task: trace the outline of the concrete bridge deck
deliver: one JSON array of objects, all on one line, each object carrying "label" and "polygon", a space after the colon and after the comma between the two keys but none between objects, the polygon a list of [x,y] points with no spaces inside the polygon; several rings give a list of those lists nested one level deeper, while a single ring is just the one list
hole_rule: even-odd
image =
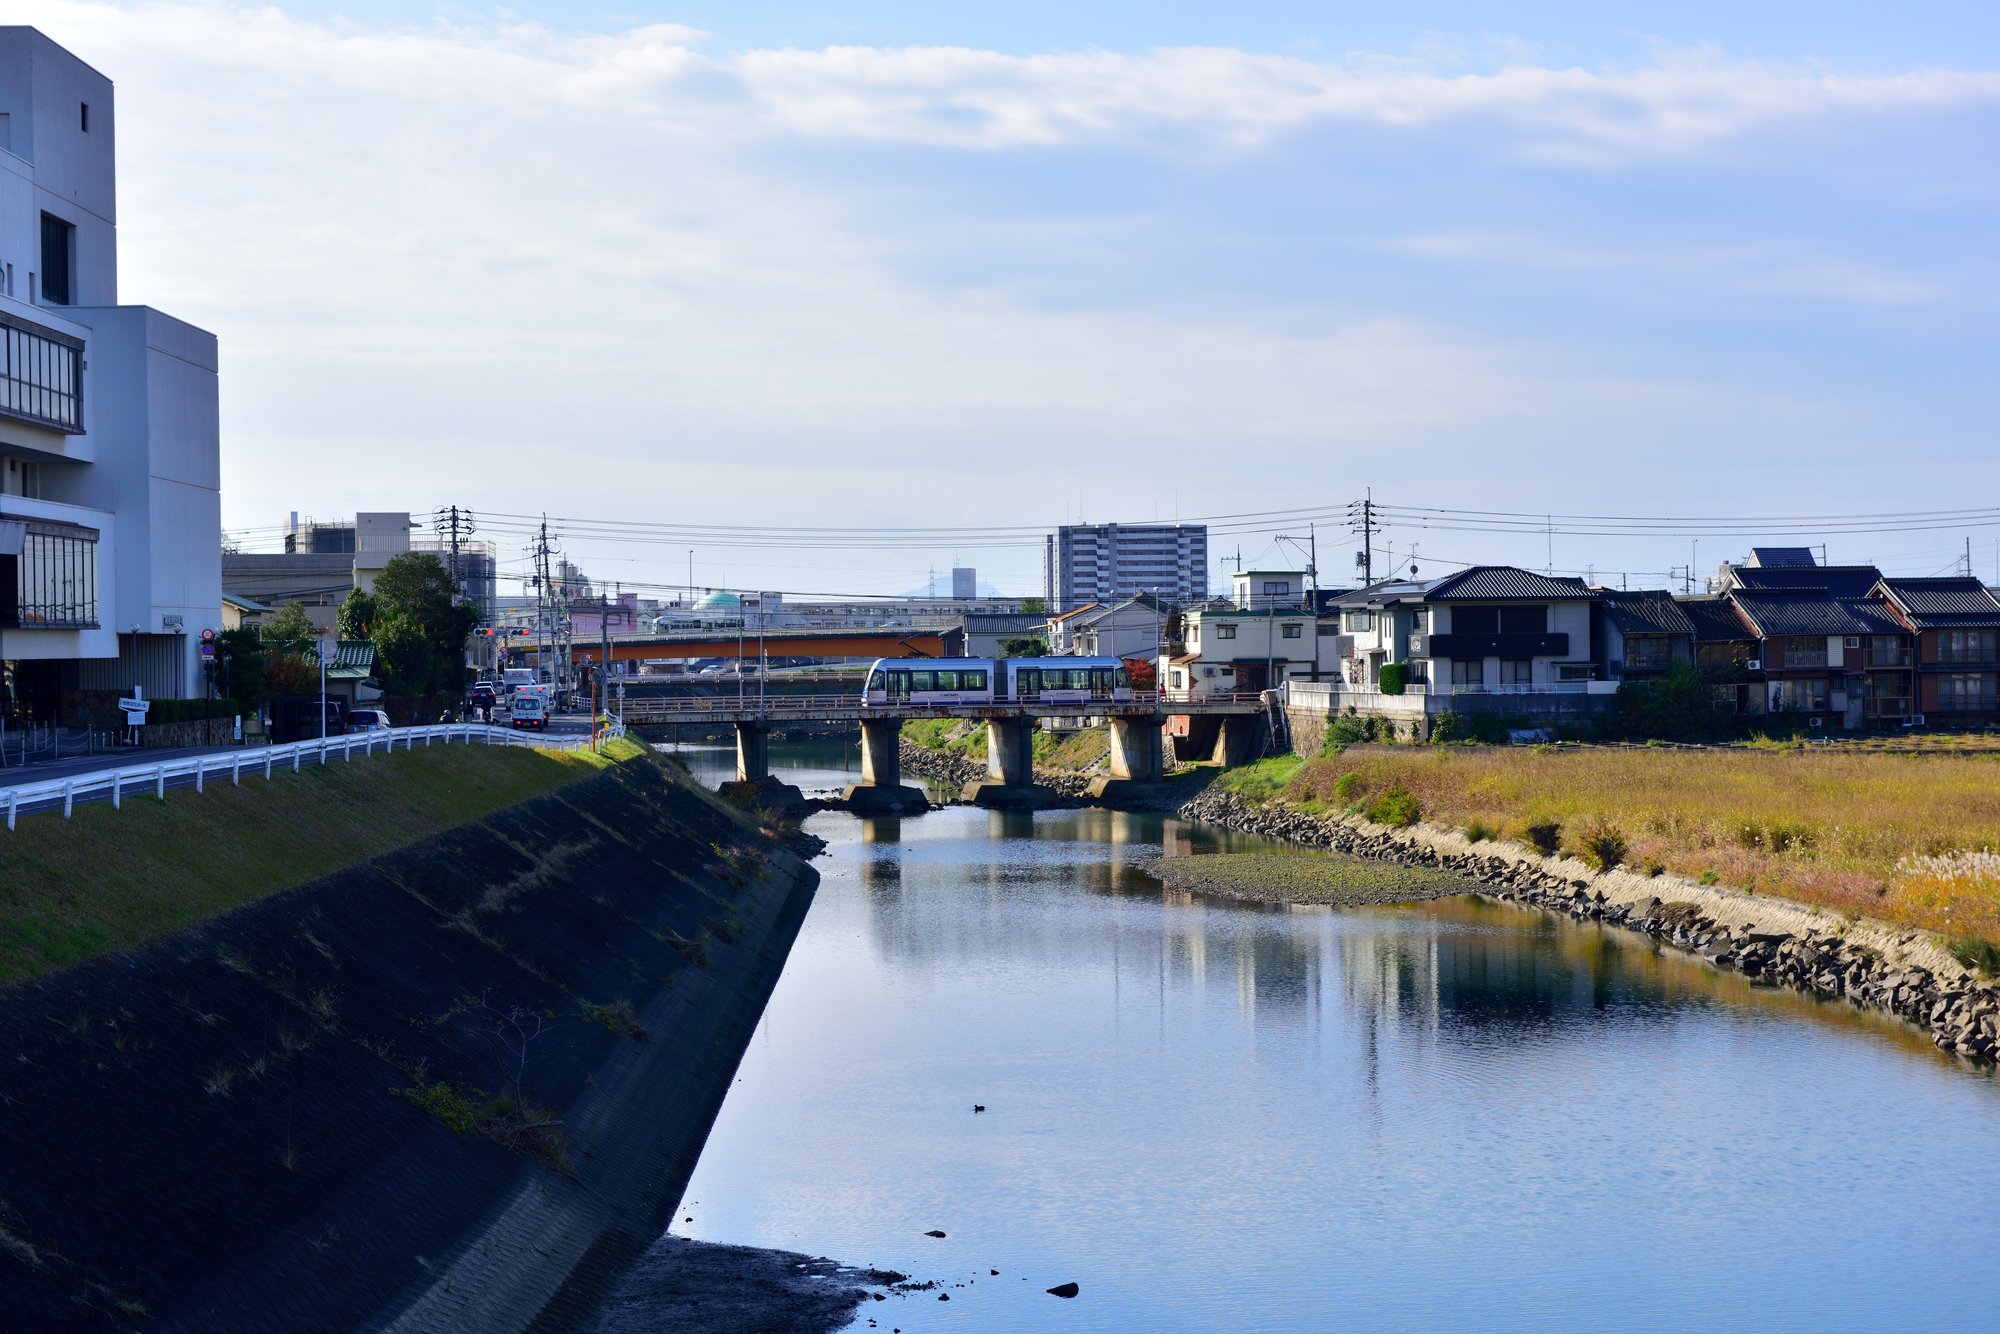
[{"label": "concrete bridge deck", "polygon": [[626,701],[624,720],[628,726],[669,725],[678,722],[732,723],[737,735],[737,782],[760,787],[769,777],[769,739],[772,726],[786,722],[854,721],[861,733],[861,781],[848,787],[844,796],[857,811],[923,810],[930,803],[921,789],[901,784],[900,730],[904,722],[924,718],[961,718],[986,724],[988,779],[966,785],[963,798],[988,806],[1045,805],[1054,795],[1033,782],[1033,734],[1040,718],[1104,717],[1110,725],[1109,774],[1093,782],[1092,795],[1102,797],[1144,788],[1164,777],[1163,730],[1170,714],[1213,719],[1216,726],[1215,756],[1228,764],[1249,759],[1268,706],[1261,694],[1209,695],[1198,700],[1176,700],[1141,691],[1131,701],[1070,703],[996,701],[961,704],[868,705],[852,693],[838,696],[771,696],[764,699],[656,698]]}]

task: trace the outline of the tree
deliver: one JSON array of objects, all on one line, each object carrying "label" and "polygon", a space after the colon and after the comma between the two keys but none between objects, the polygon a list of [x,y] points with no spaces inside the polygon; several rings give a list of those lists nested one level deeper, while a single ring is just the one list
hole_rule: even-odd
[{"label": "tree", "polygon": [[1651,680],[1625,679],[1613,699],[1609,725],[1617,734],[1633,740],[1675,740],[1705,738],[1729,730],[1732,717],[1719,706],[1710,674],[1683,662]]},{"label": "tree", "polygon": [[262,641],[265,648],[282,655],[309,656],[316,654],[320,634],[300,603],[292,602],[281,607],[266,620],[262,627]]},{"label": "tree", "polygon": [[375,580],[372,597],[374,609],[369,636],[376,646],[385,686],[395,694],[428,694],[461,686],[466,641],[478,618],[475,608],[459,599],[456,584],[441,559],[432,553],[405,553],[392,557]]},{"label": "tree", "polygon": [[1022,599],[1019,605],[1019,612],[1023,615],[1048,615],[1048,608],[1045,600],[1039,597],[1027,597]]},{"label": "tree", "polygon": [[378,620],[372,636],[376,651],[375,670],[386,692],[393,695],[422,695],[434,692],[438,665],[432,645],[419,626],[401,616]]},{"label": "tree", "polygon": [[255,713],[270,699],[269,674],[265,647],[255,629],[239,628],[222,632],[217,638],[217,684],[222,695],[236,700],[247,710]]},{"label": "tree", "polygon": [[1003,657],[1012,658],[1041,657],[1047,655],[1047,645],[1045,640],[1037,635],[1004,639],[1001,645]]},{"label": "tree", "polygon": [[338,610],[337,623],[339,637],[344,640],[367,640],[371,638],[371,629],[379,614],[378,600],[358,587],[351,591]]}]

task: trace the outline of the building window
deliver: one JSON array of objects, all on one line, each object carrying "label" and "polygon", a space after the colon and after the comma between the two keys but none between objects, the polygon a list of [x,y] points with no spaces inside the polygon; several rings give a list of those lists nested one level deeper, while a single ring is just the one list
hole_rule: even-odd
[{"label": "building window", "polygon": [[0,312],[0,414],[74,435],[82,433],[82,342]]},{"label": "building window", "polygon": [[1346,613],[1346,629],[1350,632],[1368,632],[1373,630],[1374,626],[1373,612],[1369,610],[1354,610]]},{"label": "building window", "polygon": [[1237,627],[1232,624],[1221,624],[1216,627],[1216,638],[1220,640],[1234,640],[1237,636]]},{"label": "building window", "polygon": [[1803,712],[1824,711],[1828,706],[1828,677],[1801,677],[1776,680],[1770,683],[1768,708],[1773,712]]},{"label": "building window", "polygon": [[1548,612],[1545,606],[1509,606],[1499,609],[1499,631],[1505,634],[1543,634],[1547,632]]},{"label": "building window", "polygon": [[18,520],[0,520],[0,626],[22,629],[94,629],[99,626],[95,561],[97,534],[86,529]]},{"label": "building window", "polygon": [[1673,661],[1673,640],[1663,636],[1628,636],[1624,641],[1625,664],[1628,669],[1659,669],[1671,666]]},{"label": "building window", "polygon": [[1938,661],[1942,663],[1983,663],[1996,661],[1996,649],[2000,647],[2000,633],[1993,630],[1947,630],[1938,633]]},{"label": "building window", "polygon": [[1815,636],[1791,636],[1779,640],[1780,662],[1786,667],[1822,667],[1828,665],[1827,638]]},{"label": "building window", "polygon": [[1263,581],[1262,591],[1264,596],[1269,597],[1284,596],[1290,592],[1289,582],[1272,580]]},{"label": "building window", "polygon": [[1281,624],[1281,637],[1287,639],[1297,639],[1302,637],[1302,625],[1297,623]]},{"label": "building window", "polygon": [[1886,667],[1907,666],[1910,661],[1908,642],[1903,636],[1887,635],[1869,636],[1867,647],[1867,664],[1872,667]]},{"label": "building window", "polygon": [[1422,633],[1428,629],[1429,621],[1429,609],[1425,607],[1416,607],[1411,610],[1412,630]]},{"label": "building window", "polygon": [[1500,662],[1500,683],[1504,685],[1531,685],[1533,681],[1532,659],[1507,659]]},{"label": "building window", "polygon": [[43,301],[49,304],[68,305],[73,303],[72,277],[75,229],[74,225],[44,212],[41,216],[42,243],[41,250],[41,281]]},{"label": "building window", "polygon": [[2000,699],[1996,699],[1996,683],[2000,683],[2000,673],[1947,673],[1938,678],[1938,710],[1943,711],[1972,711],[1991,712],[2000,707]]},{"label": "building window", "polygon": [[1485,682],[1485,660],[1480,659],[1472,660],[1452,660],[1452,685],[1457,686],[1483,686]]},{"label": "building window", "polygon": [[84,101],[80,106],[80,125],[82,132],[88,133],[90,129],[90,105]]}]

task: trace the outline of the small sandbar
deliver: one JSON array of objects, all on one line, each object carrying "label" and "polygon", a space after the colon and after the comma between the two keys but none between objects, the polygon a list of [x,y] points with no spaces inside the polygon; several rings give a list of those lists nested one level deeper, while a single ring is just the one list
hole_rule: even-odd
[{"label": "small sandbar", "polygon": [[1343,856],[1302,853],[1220,853],[1173,857],[1148,857],[1139,864],[1141,869],[1178,891],[1265,903],[1340,906],[1380,905],[1461,896],[1478,888],[1466,879],[1438,872]]}]

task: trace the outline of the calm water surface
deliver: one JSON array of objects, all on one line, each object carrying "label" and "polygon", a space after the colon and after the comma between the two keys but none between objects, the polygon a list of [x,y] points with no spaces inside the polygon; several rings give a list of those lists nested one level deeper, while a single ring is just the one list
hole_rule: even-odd
[{"label": "calm water surface", "polygon": [[[809,827],[829,841],[820,893],[707,1147],[673,1230],[700,1239],[794,1249],[942,1280],[951,1302],[923,1294],[865,1305],[857,1320],[905,1330],[1731,1329],[2000,1330],[1991,1288],[2000,1226],[2000,1087],[1899,1028],[1659,956],[1635,937],[1468,899],[1384,911],[1257,910],[1173,897],[1133,867],[1146,854],[1211,850],[1223,836],[1156,817],[1081,810],[1014,818],[952,808],[904,821],[821,815]],[[840,748],[797,756],[788,779],[822,790],[846,780]],[[1069,1279],[1083,1292],[1067,1303],[1042,1291]]]}]

